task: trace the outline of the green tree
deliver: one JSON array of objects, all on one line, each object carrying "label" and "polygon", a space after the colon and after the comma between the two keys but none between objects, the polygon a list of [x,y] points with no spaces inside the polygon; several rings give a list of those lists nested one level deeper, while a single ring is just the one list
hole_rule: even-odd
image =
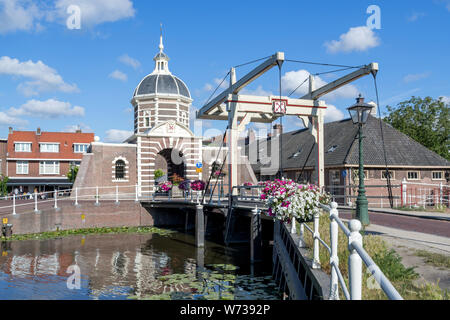
[{"label": "green tree", "polygon": [[3,196],[7,195],[7,183],[9,179],[7,176],[3,175],[1,175],[0,178],[0,190],[1,196]]},{"label": "green tree", "polygon": [[412,96],[412,99],[398,103],[397,107],[387,106],[388,114],[383,120],[388,123],[398,130],[412,138],[424,146],[450,161],[450,123],[449,104],[443,101],[442,98],[436,99],[429,97],[423,98]]},{"label": "green tree", "polygon": [[70,182],[73,183],[74,183],[78,172],[79,168],[78,166],[71,166],[69,172],[67,173],[67,177]]}]

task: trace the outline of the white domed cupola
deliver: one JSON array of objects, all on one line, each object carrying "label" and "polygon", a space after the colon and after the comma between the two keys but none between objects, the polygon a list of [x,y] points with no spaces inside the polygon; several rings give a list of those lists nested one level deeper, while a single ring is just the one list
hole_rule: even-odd
[{"label": "white domed cupola", "polygon": [[189,116],[192,99],[188,88],[184,82],[170,72],[168,64],[170,59],[164,51],[163,39],[161,31],[159,46],[159,52],[155,55],[153,59],[155,63],[154,70],[149,74],[143,78],[134,91],[131,102],[135,109],[135,133],[141,133],[146,132],[160,123],[172,120],[180,123],[189,127]]}]

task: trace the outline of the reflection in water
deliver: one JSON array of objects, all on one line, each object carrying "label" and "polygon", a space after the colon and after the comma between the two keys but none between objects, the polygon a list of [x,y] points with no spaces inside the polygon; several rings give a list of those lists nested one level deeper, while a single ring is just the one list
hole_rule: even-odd
[{"label": "reflection in water", "polygon": [[[142,297],[151,294],[164,294],[171,291],[189,291],[189,285],[170,285],[160,280],[172,275],[180,276],[184,279],[199,279],[210,264],[229,264],[240,265],[240,274],[250,274],[250,268],[248,261],[248,248],[228,248],[207,241],[205,249],[197,249],[194,244],[194,238],[190,235],[175,233],[169,237],[152,234],[128,234],[73,236],[59,239],[18,241],[2,244],[2,255],[0,259],[0,299],[125,299],[130,296]],[[81,272],[81,289],[68,290],[66,281],[71,274],[65,273],[70,265],[77,264]],[[271,270],[258,270],[255,275],[269,275]],[[251,294],[246,298],[252,298]]]}]

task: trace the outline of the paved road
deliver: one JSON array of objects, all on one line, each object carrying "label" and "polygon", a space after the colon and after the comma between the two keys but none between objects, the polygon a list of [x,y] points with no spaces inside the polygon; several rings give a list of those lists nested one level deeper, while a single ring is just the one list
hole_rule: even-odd
[{"label": "paved road", "polygon": [[[408,231],[412,231],[447,237],[450,237],[450,221],[434,220],[408,216],[401,216],[393,214],[374,212],[369,212],[369,217],[371,224],[389,227]],[[352,217],[351,210],[343,209],[339,209],[339,216],[345,219],[351,219]]]}]

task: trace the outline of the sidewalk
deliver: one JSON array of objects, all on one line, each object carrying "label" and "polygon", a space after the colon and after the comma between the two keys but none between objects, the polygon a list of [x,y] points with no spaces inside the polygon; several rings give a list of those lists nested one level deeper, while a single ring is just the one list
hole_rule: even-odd
[{"label": "sidewalk", "polygon": [[[428,219],[439,220],[450,221],[450,214],[446,213],[437,212],[415,211],[410,211],[402,210],[387,208],[369,208],[369,211],[376,212],[394,214],[408,216],[413,216],[415,217]],[[339,206],[338,209],[340,208],[344,209],[348,209],[350,210],[355,208],[348,206]]]},{"label": "sidewalk", "polygon": [[414,267],[416,272],[421,276],[417,283],[424,283],[423,280],[434,283],[438,283],[440,288],[446,290],[450,290],[450,270],[445,268],[435,266],[425,262],[422,258],[417,255],[417,250],[423,250],[440,254],[450,256],[450,238],[438,236],[417,232],[406,231],[377,225],[369,225],[365,230],[370,234],[378,235],[387,242],[389,246],[395,250],[402,258],[402,263],[407,267]]}]

